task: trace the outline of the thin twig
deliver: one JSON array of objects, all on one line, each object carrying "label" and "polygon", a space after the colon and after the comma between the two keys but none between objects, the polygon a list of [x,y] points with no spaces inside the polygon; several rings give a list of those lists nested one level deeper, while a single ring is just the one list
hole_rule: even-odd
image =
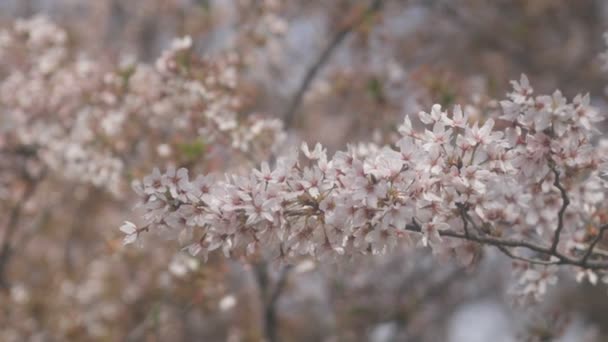
[{"label": "thin twig", "polygon": [[[467,236],[463,233],[457,232],[447,229],[437,231],[441,237],[448,237],[471,241],[480,244],[493,246],[499,248],[505,247],[516,248],[516,247],[523,248],[551,257],[555,257],[556,261],[543,261],[542,264],[549,265],[569,265],[576,266],[587,269],[608,269],[608,262],[593,262],[586,260],[572,258],[548,247],[537,244],[524,240],[508,239],[484,235],[485,236],[471,235]],[[411,223],[406,225],[405,229],[414,232],[421,232],[421,227],[415,220]],[[524,257],[516,257],[521,260]],[[534,263],[541,263],[540,260]]]},{"label": "thin twig", "polygon": [[[510,258],[518,260],[527,262],[532,264],[547,265],[553,264],[554,262],[542,260],[520,256],[509,250],[509,248],[498,244],[494,246],[504,254]],[[476,225],[472,218],[468,214],[464,205],[459,205],[460,210],[460,214],[463,222],[464,228],[464,237],[470,240],[471,236],[467,229],[469,221],[475,229],[478,234],[484,234]]]},{"label": "thin twig", "polygon": [[289,105],[283,117],[284,119],[284,126],[286,130],[290,128],[293,123],[296,113],[306,92],[319,71],[329,60],[335,50],[353,30],[357,27],[371,14],[377,11],[381,8],[383,0],[374,0],[363,13],[349,24],[338,30],[320,54],[314,63],[308,69],[302,81],[291,100]]},{"label": "thin twig", "polygon": [[581,260],[582,263],[586,263],[589,258],[592,254],[595,247],[597,243],[601,240],[606,229],[608,229],[608,224],[600,227],[600,232],[599,230],[598,234],[591,243],[585,253]]},{"label": "thin twig", "polygon": [[277,283],[270,297],[269,302],[269,306],[275,306],[287,283],[288,277],[290,272],[293,267],[292,265],[285,265],[281,269]]},{"label": "thin twig", "polygon": [[264,313],[263,316],[264,331],[265,337],[268,342],[276,342],[280,340],[278,338],[279,326],[276,313],[277,303],[287,283],[288,276],[293,266],[289,265],[283,266],[281,270],[277,281],[272,291],[270,291],[268,269],[268,263],[263,260],[254,265],[255,277],[262,299]]},{"label": "thin twig", "polygon": [[562,205],[558,213],[558,225],[555,231],[551,248],[551,253],[554,253],[557,249],[560,240],[560,236],[564,226],[564,214],[570,202],[569,198],[565,189],[560,182],[560,174],[557,170],[555,166],[551,167],[555,177],[554,184],[559,190],[561,195],[562,201]]},{"label": "thin twig", "polygon": [[468,225],[469,221],[467,218],[467,210],[464,204],[457,204],[458,208],[459,208],[460,214],[461,217],[463,222],[463,226],[464,232],[466,237],[469,237]]},{"label": "thin twig", "polygon": [[[529,67],[534,64],[528,53],[520,45],[514,44],[504,39],[497,38],[495,34],[491,31],[488,31],[484,25],[478,25],[479,21],[478,18],[467,18],[461,14],[457,6],[453,6],[454,5],[447,2],[439,9],[444,13],[448,15],[460,29],[468,30],[468,35],[478,40],[479,44],[486,48],[491,48],[496,49],[508,55],[510,59],[521,66]],[[432,4],[432,2],[421,1],[421,5]]]},{"label": "thin twig", "polygon": [[276,284],[274,289],[270,295],[265,305],[265,325],[267,337],[269,342],[279,341],[278,336],[279,329],[277,319],[277,304],[280,297],[287,283],[288,276],[292,267],[288,265],[282,268],[280,272],[279,278]]},{"label": "thin twig", "polygon": [[518,255],[511,251],[506,247],[502,246],[496,246],[498,249],[500,251],[511,259],[523,261],[531,264],[542,265],[552,265],[556,263],[553,261],[542,260],[533,258],[529,258],[521,256]]},{"label": "thin twig", "polygon": [[0,248],[0,288],[8,289],[9,285],[6,276],[6,269],[12,253],[12,248],[11,243],[19,225],[19,222],[23,208],[26,203],[33,195],[41,179],[31,179],[27,181],[25,189],[21,197],[12,209],[7,222],[4,228],[4,234],[2,244]]}]

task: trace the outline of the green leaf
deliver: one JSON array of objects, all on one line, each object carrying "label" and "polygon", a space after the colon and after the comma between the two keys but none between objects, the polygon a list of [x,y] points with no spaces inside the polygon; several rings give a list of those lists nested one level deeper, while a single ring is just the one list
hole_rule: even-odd
[{"label": "green leaf", "polygon": [[202,157],[206,151],[207,147],[206,143],[202,139],[198,139],[192,142],[179,144],[178,147],[179,151],[181,152],[185,159],[189,161],[196,160]]},{"label": "green leaf", "polygon": [[370,79],[369,79],[367,83],[367,88],[370,94],[375,101],[380,102],[384,102],[384,94],[383,87],[381,82],[378,78],[374,77]]}]

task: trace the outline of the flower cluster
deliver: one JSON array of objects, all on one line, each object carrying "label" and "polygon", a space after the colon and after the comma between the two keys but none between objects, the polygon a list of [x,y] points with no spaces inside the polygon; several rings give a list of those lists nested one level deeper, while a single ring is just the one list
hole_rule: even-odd
[{"label": "flower cluster", "polygon": [[[6,150],[14,150],[23,145],[36,150],[38,155],[50,168],[61,172],[65,177],[104,187],[117,193],[124,174],[133,172],[134,165],[146,167],[147,163],[180,151],[192,154],[206,148],[209,155],[221,153],[222,149],[236,151],[248,159],[254,159],[258,156],[266,157],[283,137],[282,126],[279,120],[263,118],[259,115],[244,115],[244,106],[238,94],[238,56],[229,53],[215,58],[197,58],[193,50],[191,37],[175,40],[169,50],[165,51],[153,66],[142,63],[122,63],[117,66],[112,63],[74,55],[68,45],[67,33],[43,17],[37,17],[30,20],[18,21],[12,29],[0,32],[0,53],[7,62],[0,64],[0,107],[3,113],[0,123],[3,144]],[[190,160],[176,160],[184,164]],[[142,139],[142,130],[147,135]]]},{"label": "flower cluster", "polygon": [[[195,259],[159,244],[153,258],[146,258],[149,266],[143,273],[128,269],[128,252],[118,257],[113,237],[103,236],[116,217],[122,217],[132,194],[122,191],[130,179],[157,164],[185,165],[198,170],[249,168],[251,163],[271,156],[284,138],[282,121],[250,112],[241,77],[241,56],[231,51],[203,58],[197,55],[191,37],[176,39],[154,64],[125,59],[117,62],[104,55],[86,55],[83,46],[72,35],[43,16],[17,22],[7,29],[0,29],[0,217],[4,218],[0,224],[0,297],[10,308],[1,320],[13,327],[1,333],[0,341],[32,337],[31,331],[44,331],[46,335],[65,340],[74,330],[91,337],[122,338],[123,331],[114,333],[121,321],[127,330],[138,322],[123,320],[133,302],[154,301],[159,288],[172,293],[194,293],[214,298],[223,293],[203,294],[221,286],[222,280],[208,278],[211,273],[222,275],[217,266],[205,268],[204,284],[199,281],[185,286],[186,280],[201,278]],[[45,328],[36,326],[29,309],[43,291],[45,299],[39,316],[51,317],[50,312],[65,311],[65,317],[52,317]],[[43,271],[33,280],[21,264],[38,265],[44,259]],[[38,279],[58,279],[39,293]],[[88,220],[71,220],[87,212]],[[120,196],[106,196],[105,191],[109,191]],[[166,262],[174,257],[168,270]],[[24,335],[13,335],[22,330]]]},{"label": "flower cluster", "polygon": [[[534,96],[526,76],[513,83],[514,90],[502,104],[503,114],[499,119],[504,129],[497,132],[494,119],[471,123],[458,105],[449,114],[436,104],[429,113],[421,112],[418,119],[428,127],[422,131],[415,130],[408,116],[399,128],[402,137],[397,143],[360,156],[351,148],[337,153],[330,159],[320,143],[311,148],[304,143],[301,148],[303,159],[295,153],[278,159],[273,168],[266,163],[246,176],[226,175],[223,180],[201,175],[190,181],[188,170],[171,168],[162,174],[158,169],[134,186],[142,201],[145,223],[143,228],[130,227],[125,242],[132,242],[143,231],[154,229],[177,237],[193,254],[221,249],[226,256],[259,252],[282,258],[291,258],[306,255],[322,258],[342,255],[387,253],[399,246],[430,246],[436,253],[453,252],[465,263],[472,261],[469,241],[496,246],[512,258],[529,260],[531,266],[555,263],[576,264],[575,258],[581,256],[589,239],[588,226],[599,227],[607,222],[600,212],[605,192],[600,170],[605,169],[603,150],[593,148],[591,142],[597,130],[593,125],[602,118],[589,104],[589,96],[578,96],[569,102],[557,91],[551,96]],[[587,257],[576,266],[603,268],[608,264],[597,265],[596,254]]]}]

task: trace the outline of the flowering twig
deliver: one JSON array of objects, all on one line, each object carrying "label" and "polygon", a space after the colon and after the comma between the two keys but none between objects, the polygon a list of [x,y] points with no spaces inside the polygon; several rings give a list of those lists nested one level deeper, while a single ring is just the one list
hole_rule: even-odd
[{"label": "flowering twig", "polygon": [[[585,258],[579,260],[565,255],[552,249],[551,247],[546,247],[523,240],[507,239],[488,236],[467,235],[448,229],[438,231],[439,236],[449,237],[474,242],[483,245],[495,246],[502,252],[514,259],[542,265],[567,265],[576,266],[587,269],[600,270],[608,270],[608,261],[604,262],[590,262]],[[515,255],[506,248],[525,248],[531,251],[550,257],[553,257],[557,260],[551,261],[527,258]],[[421,232],[421,226],[416,222],[406,225],[405,229],[414,232]]]},{"label": "flowering twig", "polygon": [[[250,254],[257,251],[275,258],[287,259],[307,255],[323,258],[349,254],[385,254],[402,244],[427,246],[438,252],[468,248],[467,242],[496,247],[510,258],[526,262],[531,266],[568,266],[604,272],[608,272],[608,260],[591,260],[591,256],[580,258],[571,252],[557,249],[561,240],[575,243],[577,234],[582,233],[588,222],[569,218],[597,218],[605,196],[604,185],[598,176],[608,168],[606,151],[595,149],[590,142],[596,133],[590,123],[602,120],[588,103],[588,97],[577,96],[570,104],[558,94],[533,98],[527,78],[523,77],[507,100],[501,102],[504,114],[500,119],[512,122],[504,131],[493,131],[494,120],[470,124],[458,106],[450,115],[434,104],[430,113],[419,112],[420,121],[430,126],[422,132],[415,131],[408,116],[398,130],[403,136],[395,145],[362,154],[351,148],[338,152],[331,159],[319,143],[312,149],[306,144],[302,145],[303,162],[296,153],[280,157],[272,168],[266,163],[246,177],[233,175],[218,183],[211,180],[211,176],[199,176],[190,182],[187,170],[170,168],[164,175],[157,169],[134,186],[142,200],[146,222],[151,228],[169,231],[200,231],[204,239],[189,246],[190,251],[207,253],[220,248],[227,257],[238,251]],[[562,184],[558,168],[578,177],[579,182],[568,182],[568,189]],[[127,230],[129,243],[136,240],[138,230],[133,226]],[[515,254],[514,248],[523,248],[539,258]],[[555,186],[560,190],[561,202],[555,199]],[[548,102],[563,104],[558,108]]]}]

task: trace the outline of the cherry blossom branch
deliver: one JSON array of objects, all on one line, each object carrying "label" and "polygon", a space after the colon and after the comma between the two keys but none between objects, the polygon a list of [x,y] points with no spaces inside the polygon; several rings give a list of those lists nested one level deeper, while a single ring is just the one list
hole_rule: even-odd
[{"label": "cherry blossom branch", "polygon": [[[574,217],[592,217],[593,224],[599,225],[597,213],[603,210],[606,187],[600,176],[608,171],[608,152],[591,145],[596,133],[591,123],[603,120],[590,104],[588,97],[576,96],[570,104],[558,91],[551,96],[531,97],[532,90],[524,76],[519,82],[513,82],[515,91],[501,104],[504,114],[499,118],[512,123],[502,131],[493,131],[494,119],[471,123],[458,105],[449,114],[435,104],[429,113],[419,112],[420,121],[429,127],[422,132],[414,130],[409,116],[399,128],[402,138],[393,145],[361,153],[352,147],[328,157],[325,149],[318,143],[312,150],[305,142],[300,148],[304,158],[296,152],[281,157],[271,166],[266,162],[246,176],[229,175],[218,183],[209,176],[199,176],[190,182],[187,169],[169,168],[164,175],[158,169],[134,185],[145,211],[146,227],[175,231],[200,231],[201,240],[181,241],[192,254],[221,250],[228,257],[235,251],[271,255],[283,259],[297,258],[305,255],[321,258],[360,254],[386,254],[400,245],[431,247],[435,253],[466,251],[469,246],[464,241],[496,247],[505,255],[533,266],[573,266],[590,271],[608,272],[608,259],[592,251],[586,256],[560,250],[559,243],[564,239],[576,244],[576,236],[583,233],[588,223],[566,222],[565,213],[569,208]],[[129,223],[120,228],[126,234],[125,243],[135,242],[141,230]],[[569,182],[567,192],[558,169],[566,170],[577,182]],[[518,255],[515,248],[523,248],[533,255]],[[555,187],[560,191],[562,202],[555,200]],[[538,285],[538,293],[543,294],[545,287]],[[559,109],[549,103],[561,103]]]},{"label": "cherry blossom branch", "polygon": [[[549,261],[523,257],[518,255],[511,251],[505,246],[498,244],[496,244],[497,249],[507,256],[513,259],[522,261],[527,262],[531,264],[542,265],[551,265],[555,263]],[[464,205],[457,205],[460,209],[460,213],[462,220],[465,233],[464,238],[472,242],[471,236],[468,232],[467,226],[470,221],[471,224],[479,234],[483,233],[467,213]]]},{"label": "cherry blossom branch", "polygon": [[[569,265],[576,266],[587,269],[600,270],[604,270],[608,269],[608,262],[588,262],[588,257],[577,260],[554,250],[550,247],[546,247],[523,240],[497,238],[489,236],[467,235],[448,229],[438,231],[439,235],[443,237],[449,237],[477,243],[483,245],[488,245],[496,247],[502,252],[511,258],[536,264],[545,265]],[[507,247],[512,248],[523,248],[551,257],[558,258],[554,261],[541,260],[522,257],[514,254],[506,249]],[[415,221],[410,224],[406,225],[405,229],[414,232],[422,232],[422,227]],[[608,228],[608,224],[605,228],[604,229]]]},{"label": "cherry blossom branch", "polygon": [[554,262],[543,260],[533,258],[529,258],[517,255],[506,247],[501,245],[496,245],[499,251],[500,251],[508,257],[515,260],[523,261],[527,263],[538,265],[542,265],[546,266],[555,264],[555,262]]}]

